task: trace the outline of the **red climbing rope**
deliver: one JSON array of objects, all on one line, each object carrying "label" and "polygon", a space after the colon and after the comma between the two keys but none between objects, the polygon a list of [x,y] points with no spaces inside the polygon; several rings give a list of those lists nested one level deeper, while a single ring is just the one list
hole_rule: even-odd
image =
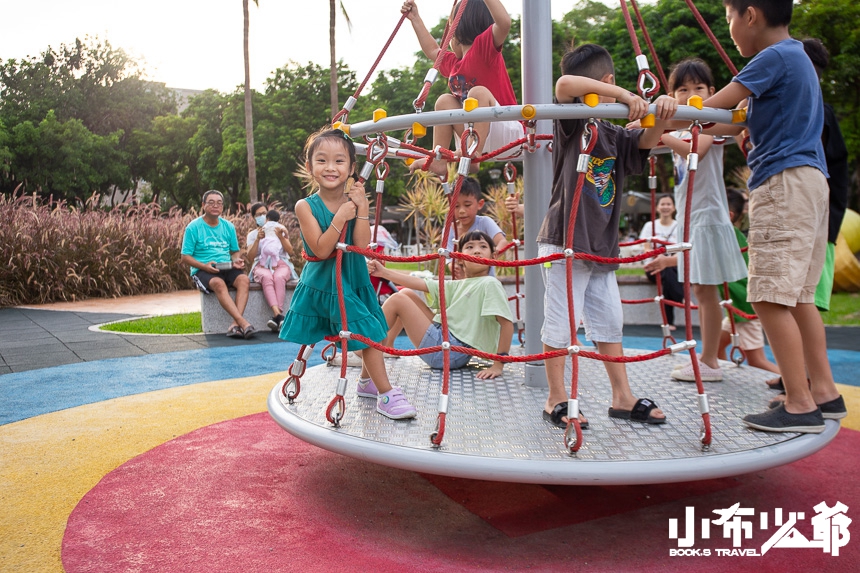
[{"label": "red climbing rope", "polygon": [[417,113],[422,111],[433,82],[435,81],[438,68],[441,63],[448,46],[451,38],[455,32],[457,27],[464,12],[468,0],[462,0],[458,10],[454,17],[453,21],[449,21],[446,26],[441,45],[432,69],[425,78],[423,86],[419,95],[413,103],[413,107]]},{"label": "red climbing rope", "polygon": [[[621,6],[626,25],[636,54],[636,59],[639,72],[637,83],[638,94],[644,99],[649,100],[659,91],[660,85],[659,81],[650,70],[647,63],[647,59],[642,52],[627,5],[625,0],[621,0]],[[646,87],[648,80],[652,84],[650,88]]]},{"label": "red climbing rope", "polygon": [[668,83],[662,67],[658,58],[657,54],[638,6],[636,0],[630,0],[639,25],[649,49],[649,53],[657,68],[662,86],[668,89]]},{"label": "red climbing rope", "polygon": [[703,30],[733,75],[737,75],[738,71],[726,52],[711,30],[698,10],[692,0],[685,0],[692,13]]}]

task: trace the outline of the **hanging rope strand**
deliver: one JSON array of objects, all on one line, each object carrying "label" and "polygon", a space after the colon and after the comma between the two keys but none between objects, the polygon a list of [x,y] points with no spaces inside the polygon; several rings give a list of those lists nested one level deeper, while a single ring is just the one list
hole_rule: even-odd
[{"label": "hanging rope strand", "polygon": [[630,0],[639,25],[649,50],[650,55],[656,66],[660,78],[661,84],[666,89],[668,89],[668,83],[662,67],[658,58],[657,54],[638,6],[636,0]]},{"label": "hanging rope strand", "polygon": [[428,73],[421,91],[416,99],[413,103],[416,112],[420,112],[423,108],[433,82],[434,82],[446,50],[451,38],[455,32],[463,13],[468,0],[462,0],[458,10],[452,22],[449,22],[446,28],[441,45],[432,69]]},{"label": "hanging rope strand", "polygon": [[351,97],[347,101],[344,106],[332,119],[332,125],[338,121],[342,121],[346,122],[348,115],[364,88],[371,78],[376,68],[392,42],[406,18],[406,14],[402,14],[400,19],[364,79]]},{"label": "hanging rope strand", "polygon": [[739,74],[737,69],[724,49],[713,33],[696,7],[692,0],[685,0],[687,4],[700,26],[707,36],[729,69],[733,76]]}]

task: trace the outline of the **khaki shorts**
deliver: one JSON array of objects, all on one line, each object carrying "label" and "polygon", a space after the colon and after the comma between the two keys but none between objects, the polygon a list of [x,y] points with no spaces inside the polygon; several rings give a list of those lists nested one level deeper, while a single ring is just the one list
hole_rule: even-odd
[{"label": "khaki shorts", "polygon": [[[763,348],[765,341],[763,329],[759,319],[748,321],[735,321],[735,327],[736,331],[739,336],[739,346],[743,351],[755,350]],[[722,323],[722,330],[731,333],[731,326],[729,318],[725,317]]]},{"label": "khaki shorts", "polygon": [[750,226],[748,238],[749,246],[749,265],[748,302],[769,302],[792,307],[799,303],[813,303],[816,288],[825,260],[828,224],[828,188],[826,179],[821,171],[812,167],[803,166],[788,169],[769,178],[759,187],[750,192],[749,206]]}]

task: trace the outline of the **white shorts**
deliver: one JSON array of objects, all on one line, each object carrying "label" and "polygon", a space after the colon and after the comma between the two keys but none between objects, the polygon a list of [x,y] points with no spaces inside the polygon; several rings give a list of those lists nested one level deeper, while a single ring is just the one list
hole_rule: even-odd
[{"label": "white shorts", "polygon": [[[621,343],[623,336],[623,310],[615,272],[605,270],[605,266],[588,261],[573,260],[573,290],[575,317],[577,323],[584,322],[586,338],[594,342]],[[554,348],[567,348],[571,342],[571,333],[566,301],[567,297],[566,260],[562,259],[552,263],[548,269],[544,264],[541,269],[545,287],[544,321],[541,331],[541,339],[543,343]],[[542,243],[538,243],[538,256],[542,257],[557,253],[563,252],[563,247]]]},{"label": "white shorts", "polygon": [[[742,350],[755,350],[763,348],[765,342],[763,330],[760,320],[756,320],[735,322],[735,327],[736,331],[739,336],[739,345]],[[722,323],[722,330],[731,333],[731,326],[729,318],[725,317]]]},{"label": "white shorts", "polygon": [[[485,142],[484,142],[482,154],[488,153],[503,147],[516,140],[523,138],[525,134],[523,126],[519,121],[500,121],[498,122],[490,122],[489,131]],[[522,146],[517,146],[508,150],[493,158],[498,161],[516,159],[522,155]],[[460,138],[455,135],[455,150],[460,151]]]}]

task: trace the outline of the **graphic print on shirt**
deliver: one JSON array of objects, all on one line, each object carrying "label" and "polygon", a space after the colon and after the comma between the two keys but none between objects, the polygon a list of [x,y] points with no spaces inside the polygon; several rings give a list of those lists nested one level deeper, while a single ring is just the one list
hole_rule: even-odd
[{"label": "graphic print on shirt", "polygon": [[472,81],[467,81],[465,75],[458,74],[450,77],[448,81],[449,89],[453,95],[462,101],[466,99],[471,88],[475,86],[477,82],[477,78],[473,78]]},{"label": "graphic print on shirt", "polygon": [[585,186],[585,189],[597,199],[601,207],[605,209],[611,210],[614,200],[616,192],[613,174],[614,162],[615,164],[616,157],[604,158],[598,158],[592,156],[589,161],[588,170],[586,174],[586,178],[593,186]]}]

